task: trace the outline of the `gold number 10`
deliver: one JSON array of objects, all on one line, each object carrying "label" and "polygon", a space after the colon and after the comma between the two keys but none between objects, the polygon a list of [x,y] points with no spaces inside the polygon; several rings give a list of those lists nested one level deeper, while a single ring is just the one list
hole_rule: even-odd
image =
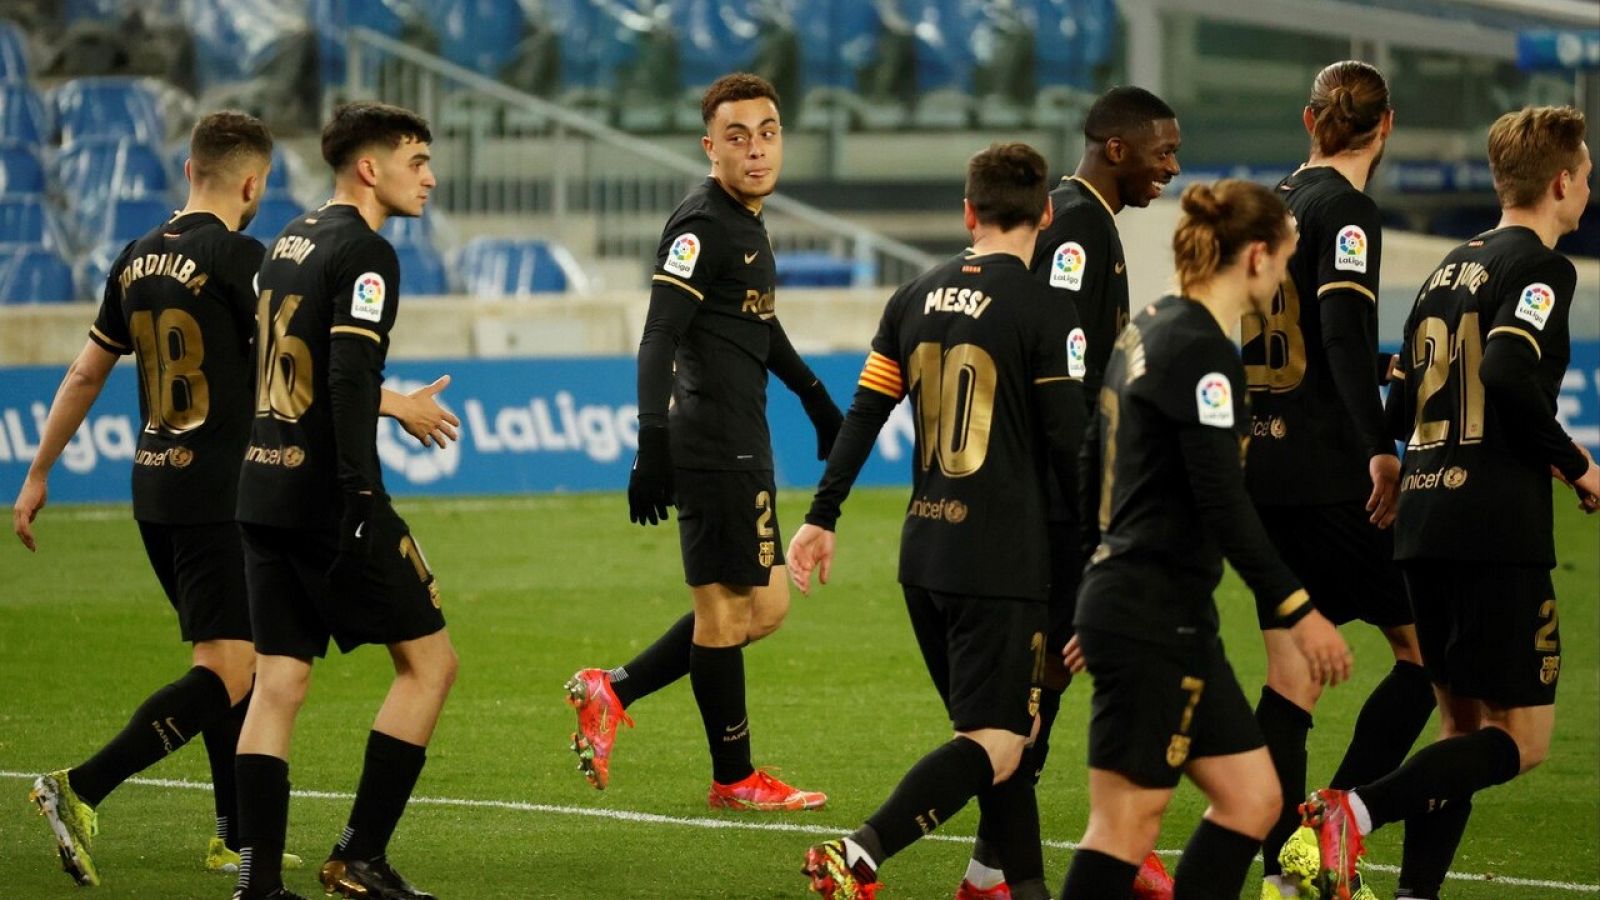
[{"label": "gold number 10", "polygon": [[911,390],[916,391],[915,404],[921,469],[927,470],[937,461],[942,472],[953,479],[971,475],[983,466],[987,453],[997,382],[996,368],[992,357],[982,347],[971,344],[957,344],[946,350],[938,342],[923,342],[911,354]]}]

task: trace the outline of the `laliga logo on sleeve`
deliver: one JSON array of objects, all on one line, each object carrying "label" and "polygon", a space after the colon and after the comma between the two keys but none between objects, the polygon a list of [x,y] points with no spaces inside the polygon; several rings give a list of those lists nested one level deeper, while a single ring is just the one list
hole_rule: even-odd
[{"label": "laliga logo on sleeve", "polygon": [[355,282],[351,311],[351,317],[376,323],[381,321],[386,291],[385,281],[382,276],[374,272],[366,272],[359,276]]},{"label": "laliga logo on sleeve", "polygon": [[1077,291],[1081,290],[1084,269],[1086,264],[1086,254],[1080,243],[1068,241],[1059,246],[1055,252],[1052,263],[1049,283],[1051,287]]},{"label": "laliga logo on sleeve", "polygon": [[1534,283],[1527,286],[1522,293],[1514,313],[1516,317],[1531,324],[1539,330],[1543,329],[1555,304],[1555,297],[1552,289],[1544,283]]},{"label": "laliga logo on sleeve", "polygon": [[696,235],[688,232],[679,236],[673,241],[663,265],[663,269],[670,274],[685,278],[691,277],[701,251],[701,245]]},{"label": "laliga logo on sleeve", "polygon": [[[385,467],[402,475],[412,485],[429,484],[454,475],[460,465],[461,441],[450,442],[442,448],[424,447],[402,429],[392,418],[380,417],[376,437],[376,448],[380,460]],[[404,394],[426,387],[426,383],[391,377],[382,387]],[[454,412],[441,398],[435,397],[436,402],[447,411]],[[459,437],[465,438],[464,427]]]},{"label": "laliga logo on sleeve", "polygon": [[1080,378],[1086,376],[1086,357],[1087,341],[1082,328],[1073,328],[1069,334],[1066,345],[1068,364],[1068,372],[1070,376]]},{"label": "laliga logo on sleeve", "polygon": [[1368,243],[1366,234],[1361,227],[1354,225],[1347,225],[1339,231],[1336,243],[1335,269],[1363,273],[1367,273],[1367,253]]},{"label": "laliga logo on sleeve", "polygon": [[1215,427],[1232,428],[1235,421],[1231,393],[1231,385],[1229,379],[1221,373],[1213,372],[1202,376],[1197,385],[1196,392],[1198,421],[1202,424]]}]

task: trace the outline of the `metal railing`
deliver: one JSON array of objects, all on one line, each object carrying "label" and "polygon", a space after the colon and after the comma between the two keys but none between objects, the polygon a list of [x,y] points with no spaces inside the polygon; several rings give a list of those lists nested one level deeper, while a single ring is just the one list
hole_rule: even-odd
[{"label": "metal railing", "polygon": [[[652,263],[662,223],[692,185],[707,176],[707,164],[590,118],[582,112],[518,90],[373,31],[355,27],[348,32],[345,97],[373,98],[410,108],[428,119],[434,130],[434,167],[441,183],[435,193],[444,208],[457,213],[517,216],[582,255],[604,260],[635,259],[646,269]],[[856,285],[900,283],[934,264],[935,258],[919,249],[780,194],[766,199],[763,213],[776,251],[821,250],[852,261]]]}]

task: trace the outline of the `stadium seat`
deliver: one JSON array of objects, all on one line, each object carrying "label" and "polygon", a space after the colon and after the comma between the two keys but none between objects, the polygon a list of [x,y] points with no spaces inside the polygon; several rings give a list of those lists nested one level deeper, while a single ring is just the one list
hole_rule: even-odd
[{"label": "stadium seat", "polygon": [[0,81],[26,81],[29,75],[29,68],[26,50],[27,42],[25,33],[11,20],[0,20]]},{"label": "stadium seat", "polygon": [[61,193],[72,200],[71,220],[74,233],[87,238],[97,233],[98,221],[113,199],[147,197],[164,198],[169,188],[169,176],[158,150],[126,140],[85,140],[65,148],[57,158],[55,168],[55,182]]},{"label": "stadium seat", "polygon": [[72,302],[80,296],[74,286],[72,272],[67,263],[52,251],[38,246],[14,248],[0,253],[0,304]]},{"label": "stadium seat", "polygon": [[61,84],[53,93],[57,129],[63,146],[94,138],[127,139],[144,144],[160,145],[166,138],[166,126],[155,94],[136,79],[112,77],[77,78]]},{"label": "stadium seat", "polygon": [[302,206],[291,197],[268,194],[263,200],[256,216],[245,229],[244,233],[264,243],[274,240],[303,210]]},{"label": "stadium seat", "polygon": [[680,70],[683,84],[690,89],[702,89],[729,71],[750,71],[756,65],[757,35],[758,24],[751,16],[753,4],[721,2],[714,0],[672,0],[672,20],[679,44]]},{"label": "stadium seat", "polygon": [[497,77],[501,70],[514,57],[526,27],[522,9],[517,0],[428,0],[428,19],[439,35],[441,56],[452,62],[489,77]]},{"label": "stadium seat", "polygon": [[435,296],[451,293],[446,266],[441,256],[431,244],[415,243],[396,243],[395,247],[400,269],[401,297]]},{"label": "stadium seat", "polygon": [[61,250],[64,246],[58,226],[48,208],[39,196],[10,196],[0,198],[0,245],[30,245],[41,246],[53,250]]},{"label": "stadium seat", "polygon": [[981,26],[981,12],[975,5],[958,0],[926,0],[918,5],[920,18],[913,31],[916,38],[915,64],[917,100],[914,121],[919,128],[966,128],[970,123],[974,107],[973,80],[975,61],[974,36]]},{"label": "stadium seat", "polygon": [[0,140],[15,141],[34,146],[41,146],[49,142],[50,134],[46,108],[38,95],[27,83],[7,83],[0,85]]},{"label": "stadium seat", "polygon": [[426,212],[421,217],[389,216],[379,233],[394,245],[409,244],[420,244],[433,245],[435,236],[432,215]]},{"label": "stadium seat", "polygon": [[394,8],[393,0],[310,0],[308,18],[314,24],[321,77],[323,85],[342,84],[346,77],[346,35],[349,28],[361,27],[389,37],[399,37],[404,26],[403,20]]},{"label": "stadium seat", "polygon": [[458,261],[458,270],[466,292],[477,297],[525,296],[531,294],[564,292],[578,279],[576,263],[565,248],[542,240],[480,237],[472,240],[463,248]]},{"label": "stadium seat", "polygon": [[120,247],[140,237],[171,218],[175,210],[174,205],[163,198],[153,197],[114,199],[109,206],[98,231],[88,236]]},{"label": "stadium seat", "polygon": [[39,195],[45,193],[47,186],[45,171],[38,157],[30,146],[17,142],[0,143],[0,195]]},{"label": "stadium seat", "polygon": [[790,287],[800,286],[815,287],[848,287],[853,283],[854,271],[854,262],[824,252],[810,251],[775,253],[775,262],[778,285]]}]

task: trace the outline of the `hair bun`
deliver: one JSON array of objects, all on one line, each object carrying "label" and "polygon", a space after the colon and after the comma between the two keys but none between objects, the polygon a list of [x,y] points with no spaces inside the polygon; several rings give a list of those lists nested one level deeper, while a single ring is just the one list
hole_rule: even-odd
[{"label": "hair bun", "polygon": [[1226,204],[1209,183],[1196,182],[1185,189],[1180,198],[1180,206],[1184,213],[1194,218],[1214,223],[1224,218],[1226,211]]},{"label": "hair bun", "polygon": [[1355,113],[1356,102],[1353,92],[1342,84],[1334,87],[1329,93],[1329,107],[1337,109],[1340,114],[1347,119],[1353,117]]}]

